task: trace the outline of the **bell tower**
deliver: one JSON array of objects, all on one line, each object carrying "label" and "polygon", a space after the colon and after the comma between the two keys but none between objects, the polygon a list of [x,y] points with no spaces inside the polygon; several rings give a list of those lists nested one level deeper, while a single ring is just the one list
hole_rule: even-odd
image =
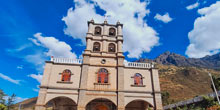
[{"label": "bell tower", "polygon": [[[93,94],[93,92],[95,92],[101,94],[107,98],[112,99],[115,101],[115,105],[119,105],[124,106],[124,97],[123,93],[119,92],[117,94],[113,91],[123,91],[124,89],[124,59],[122,47],[123,42],[123,38],[122,31],[123,26],[124,25],[119,22],[115,24],[109,24],[105,19],[104,23],[95,23],[94,20],[90,20],[92,21],[88,21],[88,31],[86,37],[86,48],[84,51],[83,56],[82,71],[81,76],[79,96],[78,105],[78,110],[83,110],[86,105],[85,106],[85,101],[93,97],[90,96],[86,94]],[[110,93],[114,96],[107,96],[109,95],[103,91],[108,91],[108,93]],[[102,72],[105,71],[106,75],[102,74],[99,75],[100,71]],[[79,107],[81,106],[82,108]]]},{"label": "bell tower", "polygon": [[101,24],[95,23],[94,20],[90,20],[92,21],[88,21],[88,30],[86,38],[87,45],[85,50],[84,55],[88,55],[89,54],[92,56],[97,56],[109,57],[118,56],[123,57],[122,45],[123,41],[123,37],[122,32],[123,24],[120,24],[120,22],[117,22],[116,25],[110,24],[108,24],[106,20]]}]

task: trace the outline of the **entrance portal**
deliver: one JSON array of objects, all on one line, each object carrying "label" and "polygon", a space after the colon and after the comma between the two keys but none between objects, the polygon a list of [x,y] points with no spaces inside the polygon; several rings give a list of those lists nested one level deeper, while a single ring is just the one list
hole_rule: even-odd
[{"label": "entrance portal", "polygon": [[66,97],[59,97],[55,98],[49,101],[46,105],[46,109],[49,110],[77,110],[76,107],[77,107],[75,102],[71,99]]},{"label": "entrance portal", "polygon": [[93,100],[87,104],[86,109],[87,110],[116,110],[116,105],[114,103],[107,99],[99,98],[101,99],[97,99]]},{"label": "entrance portal", "polygon": [[95,110],[108,110],[108,108],[104,105],[97,105],[95,108]]},{"label": "entrance portal", "polygon": [[133,101],[127,104],[125,110],[148,110],[149,108],[153,108],[152,105],[151,106],[148,102],[141,100],[136,100],[134,101]]}]

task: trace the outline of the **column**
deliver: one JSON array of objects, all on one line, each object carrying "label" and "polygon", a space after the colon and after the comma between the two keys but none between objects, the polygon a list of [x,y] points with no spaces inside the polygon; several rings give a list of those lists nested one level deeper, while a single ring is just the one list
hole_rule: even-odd
[{"label": "column", "polygon": [[103,26],[103,35],[107,36],[108,34],[108,28],[106,24]]},{"label": "column", "polygon": [[119,23],[121,22],[117,22],[117,27],[118,25],[117,29],[118,33],[117,31],[118,36],[122,36],[122,24]]},{"label": "column", "polygon": [[87,44],[86,49],[87,50],[92,50],[93,45],[90,38],[88,38],[87,41],[86,46]]},{"label": "column", "polygon": [[104,39],[102,43],[102,52],[107,52],[108,51],[107,48],[108,48],[107,41]]},{"label": "column", "polygon": [[95,20],[92,20],[88,22],[89,26],[88,27],[88,33],[92,34],[94,31],[93,25],[94,21]]},{"label": "column", "polygon": [[151,69],[152,81],[152,85],[153,87],[151,88],[155,89],[153,91],[154,97],[154,101],[155,105],[154,105],[156,110],[163,110],[162,102],[160,89],[160,85],[159,78],[158,69],[157,68],[153,68]]},{"label": "column", "polygon": [[46,88],[40,88],[39,94],[37,100],[37,102],[35,106],[35,110],[46,110],[46,108],[44,104],[47,103],[45,101],[47,90]]},{"label": "column", "polygon": [[118,41],[117,44],[118,53],[119,52],[123,52],[122,49],[122,41]]},{"label": "column", "polygon": [[117,99],[117,104],[118,110],[125,110],[125,107],[124,102],[125,104],[124,99],[124,66],[123,68],[124,64],[123,66],[124,58],[118,58],[118,66],[117,70],[118,68],[117,73],[117,86],[118,90]]},{"label": "column", "polygon": [[85,109],[86,104],[85,106],[86,95],[87,84],[88,82],[87,83],[88,77],[88,71],[90,62],[89,59],[90,61],[90,56],[84,55],[83,58],[83,62],[81,75],[80,84],[79,94],[78,97],[77,110],[85,110]]}]

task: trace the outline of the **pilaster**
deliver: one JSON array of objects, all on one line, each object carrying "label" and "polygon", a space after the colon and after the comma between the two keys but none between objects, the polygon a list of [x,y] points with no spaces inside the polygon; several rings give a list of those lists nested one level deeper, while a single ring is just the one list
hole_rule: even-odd
[{"label": "pilaster", "polygon": [[154,68],[151,69],[152,80],[152,84],[153,88],[152,86],[153,90],[154,97],[155,109],[158,110],[163,110],[162,102],[161,97],[160,87],[159,78],[158,69]]},{"label": "pilaster", "polygon": [[51,62],[49,63],[46,62],[44,70],[43,77],[41,82],[41,86],[48,86],[48,83],[50,79],[51,73],[52,63]]},{"label": "pilaster", "polygon": [[117,70],[118,68],[117,73],[117,87],[118,91],[117,98],[117,104],[118,110],[124,110],[125,108],[124,93],[125,92],[120,92],[124,90],[124,67],[123,66],[124,58],[120,58],[119,56],[118,61],[118,66]]},{"label": "pilaster", "polygon": [[46,110],[45,105],[46,101],[45,103],[46,93],[47,95],[47,89],[45,88],[40,88],[39,94],[37,100],[37,102],[35,106],[35,110]]}]

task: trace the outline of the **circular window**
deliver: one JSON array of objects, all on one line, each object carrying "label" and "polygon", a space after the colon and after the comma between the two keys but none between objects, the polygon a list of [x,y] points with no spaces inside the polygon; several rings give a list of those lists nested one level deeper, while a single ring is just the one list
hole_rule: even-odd
[{"label": "circular window", "polygon": [[101,63],[104,64],[106,63],[106,60],[104,59],[102,59]]}]

